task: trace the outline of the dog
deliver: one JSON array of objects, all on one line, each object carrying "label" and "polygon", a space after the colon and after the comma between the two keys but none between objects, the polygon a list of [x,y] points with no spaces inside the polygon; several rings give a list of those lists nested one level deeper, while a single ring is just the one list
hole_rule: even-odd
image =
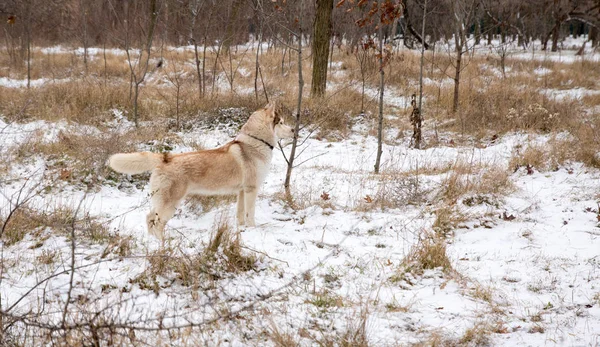
[{"label": "dog", "polygon": [[135,174],[152,171],[150,179],[151,199],[151,209],[147,216],[147,227],[150,234],[162,240],[166,224],[173,216],[179,203],[188,195],[194,194],[203,195],[230,195],[237,194],[237,226],[255,227],[255,206],[258,190],[266,177],[277,141],[282,138],[290,138],[294,136],[294,129],[285,124],[275,104],[271,103],[253,113],[242,127],[235,139],[218,148],[178,154],[145,152],[113,154],[108,161],[108,165],[118,173]]}]

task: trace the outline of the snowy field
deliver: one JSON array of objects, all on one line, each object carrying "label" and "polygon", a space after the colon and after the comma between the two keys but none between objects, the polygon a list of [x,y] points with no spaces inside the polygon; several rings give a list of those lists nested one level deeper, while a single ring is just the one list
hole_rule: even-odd
[{"label": "snowy field", "polygon": [[[330,336],[343,337],[352,345],[361,345],[352,336],[363,330],[370,346],[441,345],[548,346],[600,346],[600,171],[576,162],[543,172],[531,167],[510,168],[512,156],[532,146],[544,147],[552,136],[530,133],[509,133],[476,146],[450,141],[458,135],[441,131],[442,142],[420,151],[409,147],[410,133],[387,128],[389,142],[384,145],[382,175],[372,174],[378,141],[366,130],[374,126],[368,120],[355,122],[350,135],[339,141],[318,140],[314,135],[305,141],[299,167],[293,172],[292,193],[298,198],[294,209],[282,199],[286,165],[283,155],[276,150],[271,170],[257,201],[257,227],[238,230],[243,254],[254,259],[249,271],[228,271],[228,256],[222,248],[198,271],[196,257],[205,253],[217,228],[226,224],[235,226],[235,201],[224,201],[205,211],[192,203],[183,204],[167,227],[165,245],[145,233],[145,216],[149,208],[147,179],[118,175],[90,188],[63,178],[55,168],[57,159],[34,154],[0,172],[0,222],[25,200],[27,208],[41,215],[68,214],[61,231],[33,223],[21,241],[1,243],[0,306],[15,315],[33,314],[38,320],[60,325],[68,311],[67,324],[92,318],[126,327],[144,328],[134,340],[166,345],[248,346],[281,345],[287,339],[305,345],[326,344]],[[53,143],[63,134],[126,134],[134,125],[117,112],[103,127],[49,121],[9,122],[0,115],[0,159],[8,163],[32,142]],[[227,142],[235,135],[236,126],[209,127],[199,124],[176,133],[171,152],[191,151],[190,141],[209,149]],[[459,168],[463,171],[459,179],[469,183],[486,181],[486,170],[507,172],[504,192],[483,193],[469,189],[457,193],[451,206],[443,196]],[[423,246],[443,233],[450,267],[414,270],[413,258]],[[514,47],[512,57],[577,63],[573,50],[554,54],[523,52]],[[391,87],[384,98],[389,107],[405,108],[407,99]],[[576,99],[595,90],[545,90],[550,95]],[[23,80],[1,78],[0,86],[13,88],[25,87]],[[445,210],[456,216],[447,227],[439,226]],[[103,226],[101,236],[88,235],[95,225]],[[67,49],[58,47],[42,50],[46,55]],[[174,258],[161,268],[160,257]],[[148,144],[138,144],[138,150],[153,150]],[[44,79],[31,82],[34,87],[49,82]],[[541,76],[553,72],[540,69],[533,73]],[[175,335],[160,333],[177,326]],[[590,51],[586,59],[594,60],[600,56]],[[424,136],[433,137],[433,130],[428,129]],[[150,122],[141,127],[156,126]]]}]

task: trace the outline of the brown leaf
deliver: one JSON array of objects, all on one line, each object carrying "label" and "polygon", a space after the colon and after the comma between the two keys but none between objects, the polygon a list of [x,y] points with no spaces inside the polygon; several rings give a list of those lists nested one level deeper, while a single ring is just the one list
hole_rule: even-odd
[{"label": "brown leaf", "polygon": [[339,7],[343,6],[343,5],[345,2],[345,0],[341,0],[336,4],[336,8],[340,8]]},{"label": "brown leaf", "polygon": [[503,212],[502,219],[506,221],[511,221],[515,219],[516,217],[514,215],[510,214],[510,215],[505,212],[507,211]]},{"label": "brown leaf", "polygon": [[321,199],[325,201],[330,200],[330,197],[328,193],[324,192],[323,192],[320,197],[321,197]]},{"label": "brown leaf", "polygon": [[62,180],[66,180],[70,178],[72,173],[72,171],[67,169],[61,169],[60,175],[60,179]]},{"label": "brown leaf", "polygon": [[534,167],[531,165],[528,164],[526,165],[527,175],[532,175],[534,172]]},{"label": "brown leaf", "polygon": [[367,194],[365,198],[364,196],[364,200],[368,203],[372,203],[373,201],[373,199],[368,195]]}]

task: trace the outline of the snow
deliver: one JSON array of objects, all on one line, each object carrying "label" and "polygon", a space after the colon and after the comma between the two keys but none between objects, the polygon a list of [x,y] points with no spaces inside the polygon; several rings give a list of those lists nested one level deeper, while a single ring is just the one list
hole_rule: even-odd
[{"label": "snow", "polygon": [[[600,313],[592,299],[597,292],[600,241],[595,212],[600,173],[577,164],[554,172],[528,174],[521,169],[510,177],[518,189],[505,198],[501,207],[458,205],[471,219],[456,234],[448,249],[453,266],[467,280],[466,284],[430,269],[407,284],[389,281],[424,230],[429,230],[435,218],[432,207],[403,206],[382,210],[368,206],[363,197],[376,197],[382,181],[370,174],[376,148],[375,138],[355,133],[348,140],[334,143],[308,139],[303,157],[312,159],[294,171],[293,191],[306,206],[297,211],[288,210],[276,197],[281,190],[286,166],[281,154],[276,153],[269,177],[262,187],[257,206],[257,226],[239,233],[244,246],[262,256],[260,272],[239,274],[216,282],[216,289],[192,291],[180,285],[166,286],[158,296],[129,282],[148,268],[148,261],[142,256],[160,250],[160,244],[145,233],[145,215],[149,207],[147,185],[144,189],[102,186],[99,190],[85,193],[75,189],[66,189],[33,198],[31,206],[41,210],[64,205],[75,208],[81,203],[83,213],[101,217],[119,235],[132,237],[135,243],[132,257],[113,257],[98,263],[103,245],[81,246],[76,254],[76,294],[96,297],[98,308],[109,307],[125,297],[128,303],[119,306],[120,315],[133,321],[163,313],[175,316],[164,323],[176,325],[209,318],[214,295],[238,303],[231,306],[234,310],[275,292],[278,299],[259,302],[259,307],[270,310],[269,319],[292,332],[302,328],[317,315],[316,324],[328,329],[344,327],[345,317],[352,317],[360,307],[349,303],[369,303],[369,327],[373,344],[415,343],[428,332],[440,331],[457,338],[492,310],[486,302],[470,295],[476,284],[493,288],[493,299],[504,310],[503,321],[509,329],[507,333],[493,336],[494,345],[536,345],[548,340],[569,345],[584,345],[597,340],[600,329]],[[419,151],[401,145],[384,147],[384,172],[407,172],[417,165],[443,167],[469,157],[475,165],[506,165],[514,147],[528,143],[529,135],[514,133],[485,148],[437,147]],[[30,249],[35,242],[30,236],[16,245],[3,247],[4,258],[19,262],[5,273],[0,288],[4,308],[14,302],[42,277],[60,270],[36,265],[36,259],[44,252],[58,250],[66,260],[70,258],[69,244],[64,236],[48,231],[42,247]],[[227,204],[199,215],[183,205],[168,225],[169,243],[188,256],[200,253],[206,246],[216,222],[224,213],[233,224],[234,204]],[[20,124],[1,123],[3,145],[13,146],[23,141],[35,130],[49,140],[68,125],[42,122]],[[40,174],[43,158],[34,163],[13,168],[10,176],[17,180],[3,184],[0,206],[4,212],[27,176],[34,186],[49,184]],[[216,335],[234,345],[245,345],[270,324],[259,314],[248,318],[248,326],[232,326]],[[65,298],[69,276],[65,274],[49,280],[46,287],[34,291],[17,306],[20,313],[37,306],[37,296],[50,294],[50,302],[60,303]],[[226,140],[229,135],[217,130],[197,129],[180,135],[190,138],[202,137],[207,144],[215,145]],[[343,304],[324,310],[310,303],[316,297],[312,290],[338,296]],[[428,189],[438,189],[446,174],[421,176]],[[533,334],[528,332],[536,324],[544,324],[545,333]],[[517,218],[509,221],[499,218],[503,210]],[[301,280],[302,274],[311,270],[312,281]],[[127,125],[119,112],[115,111],[115,121]],[[489,218],[491,229],[482,227],[482,219]],[[543,323],[532,322],[531,317],[539,313]],[[319,198],[322,192],[328,192],[330,201]],[[115,290],[101,291],[102,286],[114,286]],[[176,146],[175,152],[188,149]]]},{"label": "snow", "polygon": [[[59,122],[35,121],[17,124],[0,117],[0,160],[10,164],[0,179],[0,215],[3,219],[20,196],[32,197],[27,207],[53,215],[62,209],[78,210],[78,215],[96,217],[110,232],[109,239],[131,238],[131,255],[119,255],[108,241],[93,242],[80,235],[76,247],[73,297],[89,301],[71,304],[72,310],[103,310],[122,321],[146,327],[173,326],[210,321],[224,312],[238,312],[239,318],[223,320],[201,336],[203,345],[274,345],[264,335],[275,327],[310,345],[304,334],[339,334],[355,326],[362,310],[368,311],[367,329],[370,346],[407,345],[428,339],[433,333],[457,339],[479,324],[499,324],[497,331],[488,337],[494,346],[595,345],[600,341],[600,240],[598,194],[600,187],[600,171],[573,162],[548,172],[517,170],[508,176],[514,190],[471,205],[464,201],[477,195],[466,191],[450,206],[438,197],[457,163],[506,171],[513,153],[529,146],[545,146],[550,135],[511,133],[483,146],[441,145],[420,150],[409,148],[406,137],[383,144],[382,175],[372,174],[378,142],[358,120],[349,136],[337,143],[308,138],[292,177],[292,190],[298,208],[292,209],[281,199],[287,163],[277,150],[268,177],[261,188],[256,208],[257,227],[237,230],[245,253],[257,257],[256,269],[235,274],[210,263],[217,276],[194,285],[184,285],[173,268],[156,277],[156,291],[135,281],[152,270],[152,261],[165,250],[184,263],[205,251],[218,222],[224,219],[234,226],[235,203],[224,202],[204,212],[190,203],[182,204],[168,225],[165,246],[147,234],[145,223],[151,193],[145,180],[140,186],[130,182],[135,178],[123,176],[88,190],[57,179],[48,159],[40,154],[18,163],[16,150],[37,139],[49,143],[57,140],[61,131],[73,134],[127,134],[135,128],[120,109],[112,109],[113,118],[101,128]],[[3,309],[16,303],[13,313],[40,312],[41,318],[59,323],[69,288],[71,251],[68,233],[43,226],[15,244],[1,243],[2,260],[6,265],[0,279],[0,298]],[[454,272],[447,274],[438,268],[416,273],[403,270],[406,257],[433,229],[437,210],[451,207],[465,217],[447,238],[447,251]],[[191,151],[189,143],[197,142],[210,149],[231,140],[236,130],[225,125],[213,128],[197,127],[177,133],[173,152]],[[511,57],[519,59],[543,59],[571,62],[581,59],[571,51],[545,55],[511,49]],[[546,89],[539,91],[556,99],[577,99],[599,91],[582,88]],[[411,101],[396,88],[385,88],[384,103],[396,109],[405,109]],[[408,188],[416,186],[423,194],[421,202],[407,203]],[[0,78],[0,86],[23,87],[23,80]],[[41,49],[45,55],[74,51],[58,46]],[[220,90],[230,90],[225,74],[219,74],[216,83]],[[533,77],[551,74],[552,70],[540,66],[531,72]],[[39,258],[56,251],[56,261],[45,265]],[[342,79],[341,63],[333,63],[333,74]],[[367,97],[378,98],[377,88],[366,88]],[[379,200],[384,196],[395,203],[381,207]],[[251,89],[236,85],[236,93],[252,93]],[[423,82],[446,85],[451,79]],[[243,67],[237,71],[243,77],[252,75]],[[583,59],[597,59],[597,53],[591,52]],[[440,132],[442,140],[457,135]],[[137,144],[139,150],[148,150],[149,144]],[[566,40],[564,46],[575,45],[580,41]],[[31,85],[42,85],[50,80],[41,79]],[[36,287],[41,278],[52,277]],[[91,47],[90,54],[102,54]]]},{"label": "snow", "polygon": [[[0,87],[13,88],[22,88],[27,87],[27,79],[16,79],[4,77],[0,77]],[[45,85],[49,83],[55,83],[66,82],[70,79],[56,79],[40,78],[38,79],[34,79],[30,80],[30,87],[39,87]]]},{"label": "snow", "polygon": [[575,100],[580,100],[583,96],[590,95],[595,95],[600,94],[600,91],[596,90],[592,90],[584,88],[573,88],[571,89],[558,90],[556,89],[542,89],[540,92],[544,94],[553,99],[562,100],[568,99]]}]

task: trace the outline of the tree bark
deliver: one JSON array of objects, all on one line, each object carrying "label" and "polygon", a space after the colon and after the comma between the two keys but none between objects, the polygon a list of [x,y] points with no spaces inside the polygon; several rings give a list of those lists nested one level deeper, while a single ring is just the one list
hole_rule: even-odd
[{"label": "tree bark", "polygon": [[[421,48],[420,64],[419,85],[419,94],[418,107],[415,112],[415,105],[413,105],[413,113],[415,113],[414,134],[415,144],[415,148],[420,149],[421,147],[421,129],[423,117],[422,118],[422,113],[423,83],[424,56],[424,45],[422,45]],[[427,16],[426,8],[427,10],[427,0],[425,0],[423,8],[422,25],[421,35],[424,36],[425,34],[426,14]]]},{"label": "tree bark", "polygon": [[200,100],[203,96],[203,76],[200,67],[201,61],[200,63],[197,40],[196,42],[195,38],[193,41],[194,45],[195,61],[196,70],[198,81],[198,90],[199,98]]},{"label": "tree bark", "polygon": [[557,22],[553,29],[552,34],[552,46],[551,51],[553,52],[557,52],[558,50],[558,44],[560,32],[561,23],[557,21]]},{"label": "tree bark", "polygon": [[302,69],[302,30],[300,26],[298,38],[298,87],[297,110],[295,122],[295,127],[291,150],[290,155],[288,160],[288,164],[284,186],[286,197],[290,202],[292,198],[290,186],[294,160],[295,159],[299,129],[300,129],[301,112],[302,100],[304,83]]},{"label": "tree bark", "polygon": [[[377,175],[380,171],[380,168],[382,152],[383,132],[383,107],[384,87],[384,83],[385,73],[383,63],[384,65],[383,48],[383,29],[382,31],[383,24],[380,19],[378,34],[379,38],[379,61],[380,77],[380,81],[379,106],[378,129],[377,138],[378,136],[378,145],[377,150],[376,161],[374,167],[374,171]],[[378,0],[378,7],[380,3]]]},{"label": "tree bark", "polygon": [[328,63],[331,35],[331,18],[333,6],[333,0],[316,0],[316,12],[313,30],[312,48],[313,64],[311,90],[311,97],[320,97],[324,96],[326,89]]},{"label": "tree bark", "polygon": [[461,71],[462,53],[462,48],[459,49],[457,45],[456,60],[454,83],[454,88],[453,103],[452,112],[455,113],[458,111],[459,103],[459,97],[460,75]]}]

